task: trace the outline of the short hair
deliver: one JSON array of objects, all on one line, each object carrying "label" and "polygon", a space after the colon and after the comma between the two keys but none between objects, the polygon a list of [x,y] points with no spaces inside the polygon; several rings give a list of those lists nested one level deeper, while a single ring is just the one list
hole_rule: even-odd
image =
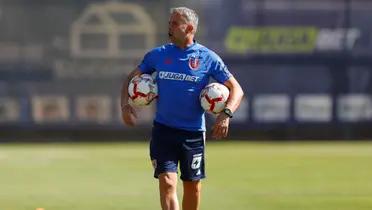
[{"label": "short hair", "polygon": [[193,10],[186,7],[174,7],[176,8],[171,8],[170,11],[171,14],[176,13],[177,13],[184,17],[190,23],[194,26],[194,31],[196,32],[198,26],[198,22],[199,18],[196,12]]}]

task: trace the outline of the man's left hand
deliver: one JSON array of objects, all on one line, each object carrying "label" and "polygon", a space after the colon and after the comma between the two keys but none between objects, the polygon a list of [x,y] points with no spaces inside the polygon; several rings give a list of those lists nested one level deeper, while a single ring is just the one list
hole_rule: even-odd
[{"label": "man's left hand", "polygon": [[212,133],[212,137],[218,139],[220,139],[226,137],[228,133],[229,123],[230,118],[224,113],[223,112],[218,115],[218,116],[213,127]]}]

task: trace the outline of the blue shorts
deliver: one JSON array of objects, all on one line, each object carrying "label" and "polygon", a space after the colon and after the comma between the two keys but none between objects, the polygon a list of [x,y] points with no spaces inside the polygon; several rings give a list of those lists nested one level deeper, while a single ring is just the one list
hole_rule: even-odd
[{"label": "blue shorts", "polygon": [[192,181],[199,180],[205,177],[204,149],[205,145],[205,133],[202,131],[189,131],[172,128],[156,122],[154,124],[152,131],[152,136],[150,144],[150,155],[152,163],[154,167],[154,177],[158,178],[159,174],[166,172],[178,172],[178,163],[180,163],[181,179],[184,181]]}]

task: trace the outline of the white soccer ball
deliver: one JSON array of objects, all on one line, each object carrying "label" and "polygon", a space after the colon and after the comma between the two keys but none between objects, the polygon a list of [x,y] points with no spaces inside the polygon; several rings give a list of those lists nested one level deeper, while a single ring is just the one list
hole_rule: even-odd
[{"label": "white soccer ball", "polygon": [[128,86],[129,102],[134,105],[138,106],[142,106],[149,105],[157,96],[158,91],[157,90],[157,86],[154,80],[151,75],[147,74],[141,74],[143,75],[136,76],[132,78]]},{"label": "white soccer ball", "polygon": [[206,111],[210,113],[216,114],[219,113],[225,108],[226,102],[229,96],[229,90],[225,85],[218,83],[213,83],[209,84],[201,91],[200,96],[200,100],[202,108]]}]

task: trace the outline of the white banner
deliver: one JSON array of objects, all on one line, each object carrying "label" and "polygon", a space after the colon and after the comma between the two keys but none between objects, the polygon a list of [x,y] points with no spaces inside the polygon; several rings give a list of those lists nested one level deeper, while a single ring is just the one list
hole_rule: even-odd
[{"label": "white banner", "polygon": [[296,120],[300,121],[309,122],[327,122],[331,121],[332,117],[332,101],[330,96],[329,95],[321,94],[318,95],[314,94],[299,94],[295,99],[295,116]]},{"label": "white banner", "polygon": [[35,122],[40,123],[56,123],[65,122],[69,120],[70,114],[68,100],[65,96],[48,95],[46,96],[34,96],[32,99],[32,115]]},{"label": "white banner", "polygon": [[266,95],[258,95],[254,97],[253,106],[253,112],[254,120],[258,122],[284,122],[289,119],[290,113],[289,114],[289,109],[290,103],[289,96],[284,94],[268,94]]},{"label": "white banner", "polygon": [[79,121],[90,122],[102,123],[106,123],[110,121],[111,119],[111,101],[109,97],[110,96],[99,95],[95,95],[97,96],[82,96],[77,98],[75,109],[77,113],[77,117]]},{"label": "white banner", "polygon": [[19,102],[15,99],[7,97],[5,98],[0,98],[0,122],[13,122],[18,120],[20,116],[20,106]]},{"label": "white banner", "polygon": [[349,122],[354,122],[361,121],[372,120],[372,99],[370,95],[364,94],[350,94],[348,95],[343,95],[338,98],[338,109],[337,111],[339,120]]}]

